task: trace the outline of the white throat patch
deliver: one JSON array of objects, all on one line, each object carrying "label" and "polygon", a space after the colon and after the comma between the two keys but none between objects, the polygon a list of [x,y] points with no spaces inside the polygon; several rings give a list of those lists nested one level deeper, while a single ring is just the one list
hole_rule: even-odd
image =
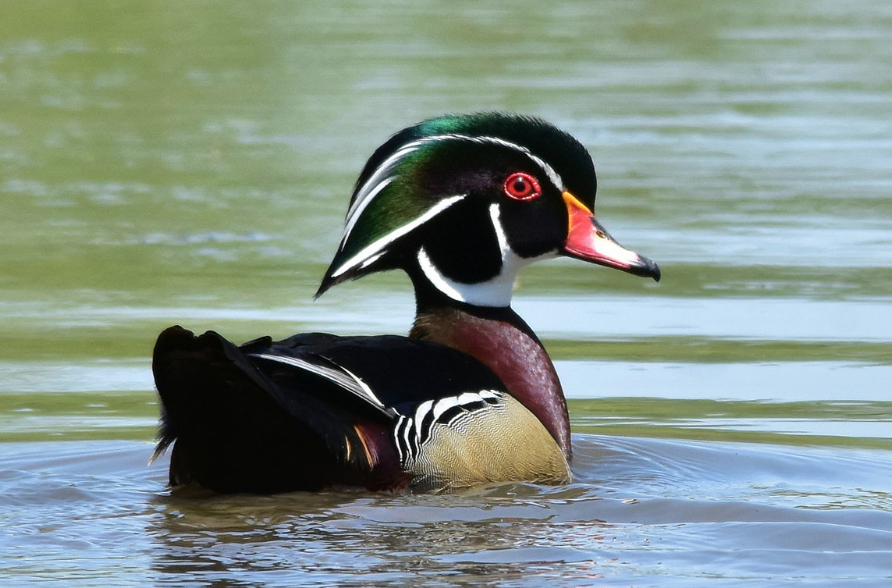
[{"label": "white throat patch", "polygon": [[500,221],[500,212],[498,203],[492,203],[489,209],[490,215],[500,247],[502,264],[499,274],[486,282],[472,283],[463,283],[448,278],[436,267],[423,247],[418,251],[417,258],[420,267],[427,278],[436,288],[452,299],[458,301],[477,306],[494,307],[510,307],[515,281],[521,269],[537,261],[556,257],[556,251],[532,258],[522,258],[512,250]]}]

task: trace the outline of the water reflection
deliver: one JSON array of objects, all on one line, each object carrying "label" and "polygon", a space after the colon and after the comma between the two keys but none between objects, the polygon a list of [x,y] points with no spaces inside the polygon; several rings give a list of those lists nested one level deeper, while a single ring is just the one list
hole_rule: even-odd
[{"label": "water reflection", "polygon": [[[668,565],[676,575],[714,573],[721,577],[749,577],[768,566],[780,573],[807,560],[813,578],[839,578],[842,552],[854,558],[843,568],[879,571],[885,567],[877,553],[892,536],[892,517],[886,512],[892,496],[882,481],[889,473],[879,454],[861,450],[843,459],[831,451],[769,449],[755,446],[702,444],[585,436],[574,438],[576,483],[558,488],[513,484],[436,497],[334,492],[263,497],[234,496],[197,499],[176,494],[157,499],[156,507],[163,516],[155,518],[150,533],[158,544],[153,556],[160,579],[189,576],[222,583],[249,573],[252,580],[282,585],[292,581],[314,584],[375,585],[410,579],[450,584],[461,577],[478,585],[504,585],[507,579],[575,585],[587,578],[606,577],[624,581],[647,574],[664,574]],[[737,553],[734,562],[714,560],[705,568],[701,553],[722,544],[728,533],[748,549]],[[861,486],[862,510],[842,511],[839,499]],[[834,469],[844,464],[852,479],[845,490],[836,486]]]},{"label": "water reflection", "polygon": [[646,577],[694,578],[706,573],[722,578],[763,578],[767,566],[773,575],[836,581],[849,575],[879,579],[888,573],[888,546],[892,536],[892,474],[885,451],[643,439],[574,435],[574,483],[563,487],[509,484],[443,496],[373,494],[362,492],[299,493],[273,496],[198,496],[164,491],[165,463],[146,469],[147,444],[118,442],[5,444],[0,450],[0,493],[9,498],[1,515],[0,546],[28,555],[29,565],[4,563],[4,572],[22,576],[32,569],[47,579],[116,580],[137,586],[149,576],[159,585],[327,585],[370,586],[415,581],[444,584],[504,585],[508,577],[523,585],[547,582],[573,587],[593,576],[633,584]]},{"label": "water reflection", "polygon": [[[5,3],[0,24],[0,479],[0,575],[22,584],[34,580],[125,585],[372,585],[379,584],[579,586],[600,575],[606,584],[688,586],[717,583],[888,584],[891,553],[888,372],[892,358],[889,263],[892,228],[890,24],[887,1],[833,2],[567,2],[547,7],[451,2],[338,3],[322,1],[161,5],[50,1]],[[547,343],[570,395],[577,442],[574,484],[558,489],[518,485],[447,497],[400,497],[342,493],[200,500],[165,495],[164,463],[146,469],[157,412],[148,363],[154,336],[168,324],[217,329],[235,341],[308,330],[354,333],[406,332],[413,309],[407,282],[387,275],[342,287],[314,304],[309,302],[337,241],[352,183],[368,154],[394,130],[432,115],[489,108],[543,115],[576,134],[590,148],[599,171],[598,214],[628,245],[653,254],[666,270],[663,282],[651,285],[568,263],[541,264],[520,276],[518,308]]]}]

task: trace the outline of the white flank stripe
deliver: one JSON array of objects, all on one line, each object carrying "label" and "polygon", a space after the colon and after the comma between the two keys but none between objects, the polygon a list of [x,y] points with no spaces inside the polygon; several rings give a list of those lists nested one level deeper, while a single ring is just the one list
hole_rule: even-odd
[{"label": "white flank stripe", "polygon": [[401,464],[405,464],[405,457],[402,450],[402,444],[400,438],[400,431],[405,422],[406,418],[405,416],[400,415],[396,424],[394,428],[394,438],[395,442],[394,444],[398,453],[398,456]]},{"label": "white flank stripe", "polygon": [[403,424],[403,438],[407,454],[412,457],[415,458],[415,453],[412,446],[410,434],[414,424],[411,418],[403,417],[407,419]]},{"label": "white flank stripe", "polygon": [[460,404],[460,399],[456,397],[446,397],[438,400],[434,406],[433,412],[434,416],[434,422],[439,422],[440,418],[444,412]]},{"label": "white flank stripe", "polygon": [[471,392],[467,392],[462,394],[458,398],[458,403],[462,405],[473,404],[471,403],[479,402],[483,400],[480,394],[475,393]]},{"label": "white flank stripe", "polygon": [[420,427],[424,418],[431,409],[433,405],[433,400],[427,400],[419,405],[416,410],[415,417],[416,428]]}]

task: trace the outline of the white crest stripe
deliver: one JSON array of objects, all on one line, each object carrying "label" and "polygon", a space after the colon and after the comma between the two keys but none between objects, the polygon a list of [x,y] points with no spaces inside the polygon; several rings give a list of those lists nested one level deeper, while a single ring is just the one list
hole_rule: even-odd
[{"label": "white crest stripe", "polygon": [[346,241],[356,222],[367,205],[385,188],[396,178],[394,176],[390,176],[376,184],[369,192],[356,202],[357,208],[348,212],[344,234],[341,241],[342,245]]},{"label": "white crest stripe", "polygon": [[332,277],[336,278],[364,261],[368,258],[378,253],[388,245],[426,222],[447,208],[465,197],[465,195],[457,195],[442,200],[414,220],[386,234],[361,250],[332,273]]},{"label": "white crest stripe", "polygon": [[476,138],[466,137],[472,141],[481,142],[487,142],[504,146],[522,152],[537,164],[545,173],[552,182],[562,193],[565,189],[562,179],[552,167],[543,160],[529,151],[528,149],[520,145],[495,137],[484,136]]},{"label": "white crest stripe", "polygon": [[361,214],[380,192],[394,180],[395,176],[385,177],[389,175],[400,161],[426,144],[444,140],[461,140],[479,143],[490,143],[500,145],[523,153],[539,166],[560,191],[564,191],[564,185],[561,178],[550,165],[523,146],[495,137],[475,137],[457,134],[444,134],[420,138],[401,147],[377,167],[370,177],[357,192],[356,197],[346,216],[345,232],[341,240],[341,246],[343,246]]},{"label": "white crest stripe", "polygon": [[348,226],[352,228],[361,213],[381,190],[383,186],[379,187],[381,183],[385,182],[389,183],[393,178],[381,179],[392,171],[399,161],[416,150],[427,141],[423,140],[417,140],[405,145],[399,149],[378,166],[371,176],[359,190],[355,199],[346,216]]}]

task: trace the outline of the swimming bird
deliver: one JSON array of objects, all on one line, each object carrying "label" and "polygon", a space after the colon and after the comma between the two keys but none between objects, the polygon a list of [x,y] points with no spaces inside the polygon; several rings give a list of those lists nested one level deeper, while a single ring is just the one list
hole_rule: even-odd
[{"label": "swimming bird", "polygon": [[499,482],[520,481],[559,484],[570,481],[571,441],[567,405],[555,367],[535,333],[511,307],[513,285],[520,269],[536,261],[565,256],[660,280],[656,263],[619,245],[593,215],[597,178],[590,154],[575,138],[541,119],[499,112],[436,117],[399,131],[374,152],[357,179],[338,248],[318,290],[317,297],[337,284],[379,271],[399,269],[408,274],[415,291],[416,315],[409,336],[339,336],[321,333],[299,334],[277,342],[266,336],[237,346],[211,330],[199,336],[177,325],[161,333],[154,348],[153,371],[162,406],[157,456],[171,445],[170,485],[197,484],[215,491],[267,493],[348,486],[376,490],[442,491]]}]

